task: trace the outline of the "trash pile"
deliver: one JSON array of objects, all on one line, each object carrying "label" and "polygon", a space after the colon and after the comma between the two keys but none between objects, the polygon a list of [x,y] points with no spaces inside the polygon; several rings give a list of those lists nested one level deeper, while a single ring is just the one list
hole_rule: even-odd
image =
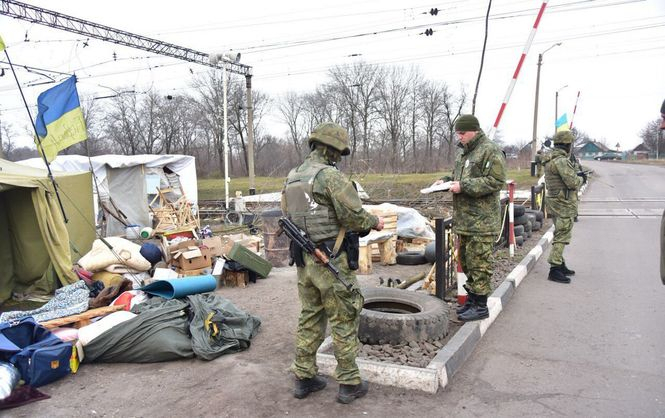
[{"label": "trash pile", "polygon": [[208,236],[197,240],[196,233],[161,234],[144,240],[135,234],[128,234],[133,240],[122,237],[99,238],[94,241],[91,250],[78,260],[73,269],[79,280],[56,290],[52,299],[37,309],[0,313],[0,409],[19,406],[23,399],[36,400],[48,397],[35,389],[78,371],[80,363],[99,362],[149,363],[196,357],[205,360],[211,360],[221,355],[246,350],[261,324],[259,318],[237,308],[227,299],[211,292],[221,286],[245,287],[270,273],[272,265],[259,254],[261,239],[243,234],[216,236],[204,229]]}]

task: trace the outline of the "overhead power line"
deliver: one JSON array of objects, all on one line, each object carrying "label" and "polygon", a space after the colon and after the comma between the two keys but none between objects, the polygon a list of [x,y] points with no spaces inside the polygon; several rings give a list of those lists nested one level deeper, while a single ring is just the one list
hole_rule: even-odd
[{"label": "overhead power line", "polygon": [[122,45],[211,67],[218,68],[220,64],[225,63],[228,71],[246,76],[251,76],[251,67],[223,58],[216,64],[211,63],[209,54],[124,31],[38,7],[12,0],[0,0],[0,13],[12,17],[50,27],[63,30]]}]

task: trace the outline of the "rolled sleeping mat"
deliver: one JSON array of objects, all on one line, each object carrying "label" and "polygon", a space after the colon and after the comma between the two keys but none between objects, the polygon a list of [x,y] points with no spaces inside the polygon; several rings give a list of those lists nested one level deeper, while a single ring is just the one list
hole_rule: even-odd
[{"label": "rolled sleeping mat", "polygon": [[189,295],[210,292],[216,290],[217,282],[214,276],[210,275],[201,275],[181,278],[158,280],[139,289],[154,296],[159,296],[166,299],[180,298]]}]

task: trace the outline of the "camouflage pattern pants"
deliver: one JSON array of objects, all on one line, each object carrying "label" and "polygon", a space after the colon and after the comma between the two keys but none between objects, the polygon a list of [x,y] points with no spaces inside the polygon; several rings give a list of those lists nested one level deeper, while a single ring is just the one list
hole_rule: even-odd
[{"label": "camouflage pattern pants", "polygon": [[299,297],[301,305],[301,309],[296,338],[296,354],[291,369],[298,379],[311,378],[317,374],[316,353],[324,339],[327,324],[330,320],[334,354],[337,361],[335,376],[338,383],[353,385],[361,383],[360,373],[356,362],[356,358],[359,348],[358,332],[360,312],[363,306],[364,300],[359,290],[355,274],[348,268],[346,253],[342,252],[332,263],[340,270],[340,276],[353,285],[354,289],[350,292],[322,264],[317,264],[309,254],[304,254],[305,266],[297,268]]},{"label": "camouflage pattern pants", "polygon": [[564,264],[563,252],[566,245],[570,243],[573,225],[573,217],[563,217],[557,216],[554,221],[555,229],[553,237],[552,246],[548,260],[549,264],[558,266]]},{"label": "camouflage pattern pants", "polygon": [[460,249],[459,253],[461,266],[467,277],[466,289],[478,295],[489,295],[491,292],[491,280],[493,273],[493,252],[494,236],[459,235]]}]

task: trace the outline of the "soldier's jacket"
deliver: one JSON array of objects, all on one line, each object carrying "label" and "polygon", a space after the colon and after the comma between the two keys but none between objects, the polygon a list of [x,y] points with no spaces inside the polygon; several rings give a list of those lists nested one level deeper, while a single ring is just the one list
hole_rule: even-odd
[{"label": "soldier's jacket", "polygon": [[452,179],[461,183],[461,193],[453,194],[453,232],[465,235],[498,235],[501,228],[501,220],[499,195],[506,179],[504,155],[496,143],[489,140],[483,132],[479,131],[477,135],[468,143],[462,146],[462,152],[458,153],[455,164]]},{"label": "soldier's jacket", "polygon": [[545,182],[547,189],[547,205],[551,213],[556,216],[565,217],[573,217],[577,215],[577,207],[578,199],[577,192],[581,185],[583,180],[576,173],[573,163],[569,158],[567,152],[561,149],[555,149],[549,153],[550,158],[545,165]]},{"label": "soldier's jacket", "polygon": [[[305,182],[310,186],[299,187],[299,190],[311,190],[313,201],[307,211],[319,217],[326,212],[327,220],[320,220],[318,236],[309,236],[313,241],[318,242],[328,239],[334,239],[341,225],[346,227],[348,231],[367,231],[377,225],[379,219],[362,208],[362,203],[352,182],[335,167],[329,164],[320,149],[315,149],[308,156],[302,164],[291,171],[286,179],[285,186],[282,192],[282,212],[291,215],[296,212],[301,212],[302,208],[289,207],[289,203],[287,188],[294,187],[294,181]],[[307,226],[300,223],[300,218],[292,216],[292,221],[309,233]],[[309,172],[313,175],[307,179],[300,175],[303,172]],[[320,223],[329,223],[324,226]],[[318,204],[325,207],[321,209]],[[309,196],[304,197],[311,200]]]}]

